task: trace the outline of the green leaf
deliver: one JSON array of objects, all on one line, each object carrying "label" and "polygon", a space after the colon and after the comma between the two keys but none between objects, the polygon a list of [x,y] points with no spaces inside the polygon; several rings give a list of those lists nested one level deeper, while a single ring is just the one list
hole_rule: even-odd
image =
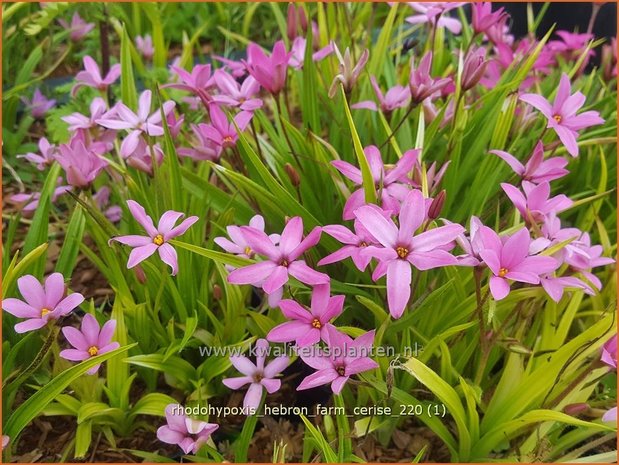
[{"label": "green leaf", "polygon": [[123,103],[131,109],[136,110],[138,100],[133,69],[131,54],[131,41],[124,25],[123,25],[122,30],[120,55],[121,69],[121,98]]},{"label": "green leaf", "polygon": [[66,277],[71,276],[76,263],[77,257],[84,232],[85,226],[85,218],[83,209],[78,203],[74,209],[66,231],[65,236],[55,270]]}]

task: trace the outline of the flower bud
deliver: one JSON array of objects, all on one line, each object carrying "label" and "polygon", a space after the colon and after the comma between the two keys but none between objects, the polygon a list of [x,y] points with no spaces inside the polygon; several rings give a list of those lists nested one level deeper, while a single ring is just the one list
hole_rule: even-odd
[{"label": "flower bud", "polygon": [[588,404],[584,403],[576,403],[572,404],[569,404],[564,407],[563,410],[564,413],[571,416],[576,416],[585,412],[589,410],[590,408]]},{"label": "flower bud", "polygon": [[133,268],[135,273],[136,277],[140,283],[141,284],[145,284],[147,280],[145,273],[143,269],[140,265],[138,265]]},{"label": "flower bud", "polygon": [[471,51],[465,56],[461,80],[461,87],[463,91],[467,91],[477,85],[484,74],[489,61],[486,58],[486,52],[484,48],[481,47]]},{"label": "flower bud", "polygon": [[216,300],[221,300],[223,296],[222,288],[217,284],[214,284],[213,289],[213,298]]},{"label": "flower bud", "polygon": [[290,163],[285,163],[284,168],[290,180],[294,187],[298,187],[300,185],[301,181],[300,177],[298,173]]},{"label": "flower bud", "polygon": [[441,190],[437,196],[433,199],[428,212],[428,216],[431,220],[435,220],[439,217],[445,202],[446,196],[446,190]]}]

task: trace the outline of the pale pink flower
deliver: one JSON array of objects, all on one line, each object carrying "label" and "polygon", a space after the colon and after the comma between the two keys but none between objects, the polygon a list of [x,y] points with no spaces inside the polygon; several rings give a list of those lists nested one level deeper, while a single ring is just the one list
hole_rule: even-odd
[{"label": "pale pink flower", "polygon": [[77,83],[74,85],[71,91],[71,95],[75,95],[78,89],[84,86],[91,87],[103,92],[119,78],[121,74],[121,69],[120,64],[112,65],[106,76],[102,77],[99,67],[92,57],[88,55],[83,57],[84,70],[79,72],[76,76]]},{"label": "pale pink flower", "polygon": [[217,430],[219,425],[192,419],[175,410],[183,407],[175,404],[169,404],[165,410],[167,424],[158,428],[157,433],[157,438],[161,441],[170,444],[174,444],[179,446],[185,454],[196,454],[199,450],[207,441],[213,432]]}]

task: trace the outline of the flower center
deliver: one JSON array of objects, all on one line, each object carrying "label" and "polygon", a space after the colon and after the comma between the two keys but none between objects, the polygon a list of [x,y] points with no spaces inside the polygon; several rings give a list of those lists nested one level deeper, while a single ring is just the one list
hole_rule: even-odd
[{"label": "flower center", "polygon": [[51,310],[47,308],[42,308],[41,311],[41,318],[50,313],[51,313]]},{"label": "flower center", "polygon": [[367,242],[363,241],[359,243],[358,247],[366,247],[368,246]]},{"label": "flower center", "polygon": [[396,248],[396,252],[399,258],[403,259],[407,257],[409,253],[409,252],[408,248],[401,246],[400,246]]},{"label": "flower center", "polygon": [[246,246],[244,250],[244,254],[250,258],[253,258],[254,254],[253,250],[248,246]]},{"label": "flower center", "polygon": [[558,114],[557,114],[553,116],[553,118],[557,123],[561,123],[562,119],[562,116]]},{"label": "flower center", "polygon": [[95,356],[97,355],[99,351],[98,347],[94,346],[92,346],[87,349],[89,350],[87,350],[90,356]]},{"label": "flower center", "polygon": [[287,259],[282,259],[280,262],[280,266],[288,267],[289,265],[289,263]]},{"label": "flower center", "polygon": [[264,377],[262,373],[257,373],[253,375],[254,382],[259,383]]},{"label": "flower center", "polygon": [[508,269],[504,268],[500,268],[499,273],[499,277],[505,277],[508,272]]},{"label": "flower center", "polygon": [[153,243],[159,246],[160,246],[164,243],[164,239],[162,235],[161,234],[157,234],[153,239]]},{"label": "flower center", "polygon": [[228,135],[223,138],[223,144],[226,145],[231,145],[233,142],[233,137]]},{"label": "flower center", "polygon": [[336,368],[337,373],[341,376],[344,376],[345,374],[345,367],[342,365]]},{"label": "flower center", "polygon": [[312,321],[311,326],[317,329],[321,329],[322,327],[322,325],[319,319],[316,318]]}]

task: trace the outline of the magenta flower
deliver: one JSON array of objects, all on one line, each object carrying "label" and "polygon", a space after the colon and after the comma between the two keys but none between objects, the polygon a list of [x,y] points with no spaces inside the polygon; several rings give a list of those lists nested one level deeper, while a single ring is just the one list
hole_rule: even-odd
[{"label": "magenta flower", "polygon": [[91,87],[103,92],[119,78],[121,74],[121,68],[119,63],[112,66],[106,76],[103,78],[97,64],[92,57],[87,55],[83,57],[84,71],[80,71],[76,76],[77,83],[72,87],[71,94],[74,96],[79,88],[84,86]]},{"label": "magenta flower", "polygon": [[127,268],[130,269],[145,260],[157,251],[161,260],[172,268],[172,276],[176,275],[178,270],[177,253],[168,241],[185,233],[199,218],[195,216],[191,216],[182,221],[179,225],[175,226],[176,222],[183,217],[183,213],[170,210],[165,212],[160,219],[156,229],[151,218],[147,215],[143,207],[133,200],[128,200],[127,205],[134,218],[147,232],[148,236],[132,235],[115,237],[111,239],[134,248],[129,256]]},{"label": "magenta flower", "polygon": [[[289,61],[289,65],[295,69],[300,70],[303,66],[305,57],[306,45],[307,42],[305,38],[299,36],[294,39],[291,48],[291,53]],[[334,47],[332,41],[329,44],[312,54],[312,61],[317,62],[322,60],[334,52]]]},{"label": "magenta flower", "polygon": [[[226,229],[230,240],[224,237],[216,237],[213,241],[227,252],[248,259],[254,259],[255,253],[246,240],[242,232],[241,227],[234,225],[229,225]],[[249,226],[247,226],[255,229],[260,232],[264,232],[265,228],[264,218],[260,215],[256,215],[250,219]],[[279,242],[280,236],[276,234],[269,235],[269,238],[275,246]],[[235,268],[229,268],[230,271]]]},{"label": "magenta flower", "polygon": [[603,248],[600,244],[591,246],[589,233],[583,233],[579,240],[569,244],[580,250],[577,253],[565,254],[565,261],[573,269],[579,272],[599,290],[602,290],[602,284],[599,278],[589,271],[593,268],[603,266],[615,263],[614,259],[602,256]]},{"label": "magenta flower", "polygon": [[157,438],[161,441],[170,444],[175,444],[179,446],[185,454],[196,454],[202,446],[206,442],[213,432],[217,430],[219,425],[192,419],[184,415],[182,412],[183,407],[177,404],[169,404],[165,410],[167,424],[158,428],[157,433]]},{"label": "magenta flower", "polygon": [[245,64],[250,75],[256,79],[260,85],[272,94],[277,95],[284,87],[286,83],[287,69],[291,53],[287,52],[283,41],[280,40],[275,43],[271,56],[268,58],[259,45],[254,43],[250,43],[247,48],[247,61]]},{"label": "magenta flower", "polygon": [[70,25],[65,19],[59,19],[58,21],[64,29],[70,31],[70,39],[75,42],[77,42],[84,38],[96,25],[93,23],[88,23],[81,18],[77,11],[73,15]]},{"label": "magenta flower", "polygon": [[[117,103],[116,107],[116,116],[97,119],[97,123],[107,128],[117,130],[126,130],[130,131],[128,136],[124,139],[121,145],[120,152],[123,157],[126,157],[136,150],[140,139],[143,134],[151,136],[162,136],[164,131],[161,125],[162,117],[161,112],[158,108],[149,116],[151,106],[152,94],[150,90],[146,90],[140,95],[137,114],[121,102]],[[165,101],[162,106],[164,115],[167,116],[173,109],[176,104],[172,101]]]},{"label": "magenta flower", "polygon": [[246,64],[242,61],[237,61],[233,60],[220,56],[216,55],[212,55],[212,58],[224,64],[225,68],[229,70],[233,77],[238,78],[245,76],[247,72]]},{"label": "magenta flower", "polygon": [[551,274],[540,276],[540,283],[545,291],[555,302],[559,302],[563,296],[564,292],[566,288],[575,288],[582,289],[586,294],[593,295],[594,293],[592,289],[588,285],[578,278],[571,276],[567,276],[553,277]]},{"label": "magenta flower", "polygon": [[469,90],[479,83],[486,71],[489,62],[486,58],[486,50],[483,46],[477,48],[473,48],[465,55],[464,60],[461,81],[461,86],[464,92],[465,91]]},{"label": "magenta flower", "polygon": [[201,130],[207,139],[212,141],[218,149],[220,154],[223,149],[234,147],[238,139],[238,135],[235,122],[241,132],[247,127],[254,114],[248,111],[243,111],[237,114],[234,119],[234,123],[228,121],[226,114],[215,104],[209,104],[209,114],[212,122],[202,127]]},{"label": "magenta flower", "polygon": [[67,116],[61,117],[62,120],[69,124],[68,131],[76,131],[80,129],[88,130],[97,127],[97,120],[103,118],[114,116],[116,110],[108,110],[108,107],[104,99],[100,97],[96,97],[91,101],[90,108],[90,116],[87,116],[80,113],[73,113]]},{"label": "magenta flower", "polygon": [[335,43],[332,43],[334,51],[339,61],[339,70],[333,80],[328,93],[329,97],[333,98],[338,90],[338,83],[342,84],[347,95],[351,92],[359,78],[361,73],[365,66],[369,58],[369,52],[368,48],[363,51],[356,64],[354,65],[350,50],[347,46],[343,55]]},{"label": "magenta flower", "polygon": [[290,320],[275,327],[268,333],[267,339],[272,342],[286,342],[295,341],[300,348],[317,343],[321,340],[328,341],[327,327],[332,326],[330,322],[342,313],[345,296],[339,295],[330,297],[330,284],[324,284],[313,287],[310,310],[303,306],[294,300],[286,299],[280,301],[279,306],[283,314]]},{"label": "magenta flower", "polygon": [[318,243],[321,235],[321,228],[316,226],[303,240],[303,220],[299,217],[293,217],[287,223],[281,235],[278,245],[273,244],[272,240],[263,232],[251,227],[241,227],[241,231],[248,245],[255,253],[266,257],[266,260],[235,270],[228,275],[228,282],[235,284],[250,284],[261,287],[268,294],[276,293],[288,282],[289,275],[306,284],[313,286],[330,282],[329,276],[311,269],[300,257],[306,251]]},{"label": "magenta flower", "polygon": [[59,146],[59,152],[56,156],[57,161],[65,171],[68,184],[81,188],[86,188],[92,183],[104,168],[108,166],[108,162],[101,156],[93,151],[91,147],[86,147],[83,141],[78,138],[74,138],[69,144],[63,144]]},{"label": "magenta flower", "polygon": [[155,161],[159,167],[163,160],[163,151],[158,143],[152,144],[152,152],[146,141],[142,138],[139,138],[137,146],[133,152],[126,154],[121,153],[121,155],[128,165],[136,169],[144,172],[150,175],[153,175],[153,161]]},{"label": "magenta flower", "polygon": [[510,281],[514,281],[532,284],[540,284],[540,275],[554,271],[559,265],[558,261],[551,257],[543,256],[529,256],[529,249],[531,241],[529,232],[526,228],[522,228],[511,236],[503,239],[492,230],[484,226],[479,231],[485,248],[479,252],[481,257],[492,273],[489,283],[491,293],[495,300],[500,300],[506,297],[510,291]]},{"label": "magenta flower", "polygon": [[[371,245],[380,245],[375,239],[359,221],[355,218],[354,225],[355,234],[342,225],[328,225],[323,227],[322,230],[342,243],[344,247],[321,259],[317,264],[321,266],[338,262],[350,257],[355,265],[360,271],[364,271],[371,260],[371,257],[361,252]],[[384,216],[388,217],[390,213],[380,210],[384,212]]]},{"label": "magenta flower", "polygon": [[198,96],[206,107],[211,100],[211,97],[209,91],[215,84],[214,78],[211,74],[211,64],[202,64],[194,66],[191,72],[189,72],[177,66],[171,66],[172,71],[176,74],[180,82],[167,84],[162,87],[166,87],[178,89],[190,92]]},{"label": "magenta flower", "polygon": [[399,227],[390,219],[383,216],[375,206],[369,205],[361,207],[354,212],[357,218],[383,247],[370,246],[363,252],[379,260],[379,265],[372,276],[376,280],[379,276],[387,275],[387,297],[390,313],[396,319],[401,317],[409,301],[411,292],[411,266],[421,270],[457,264],[457,259],[444,249],[452,246],[452,242],[465,230],[462,226],[455,224],[446,225],[415,235],[415,231],[427,220],[427,203],[420,190],[412,190],[407,195],[402,205],[399,216]]},{"label": "magenta flower", "polygon": [[618,350],[617,342],[618,338],[616,334],[604,344],[602,349],[601,360],[603,362],[612,368],[617,369],[617,348]]},{"label": "magenta flower", "polygon": [[192,145],[192,147],[182,147],[177,150],[177,153],[181,156],[188,157],[198,161],[205,160],[218,161],[222,152],[222,147],[206,135],[212,135],[213,127],[204,123],[197,124],[199,125],[192,124],[191,127],[196,140]]},{"label": "magenta flower", "polygon": [[244,407],[253,413],[257,410],[260,404],[264,390],[271,394],[279,390],[281,386],[281,380],[275,377],[289,365],[289,358],[284,355],[277,357],[265,366],[265,361],[269,351],[269,344],[267,340],[260,338],[257,342],[254,350],[256,355],[256,363],[251,362],[250,359],[244,356],[231,356],[230,360],[236,369],[244,375],[240,377],[228,378],[222,380],[223,384],[229,388],[235,390],[239,389],[247,384],[250,384],[244,399]]},{"label": "magenta flower", "polygon": [[413,102],[420,103],[434,94],[443,90],[451,81],[449,78],[439,79],[436,80],[431,77],[432,57],[433,57],[431,50],[424,55],[416,69],[414,65],[414,57],[411,57],[409,83],[409,87]]},{"label": "magenta flower", "polygon": [[153,58],[155,50],[154,50],[152,38],[150,34],[147,34],[143,37],[138,35],[135,39],[136,41],[136,48],[142,55],[146,60],[150,60]]},{"label": "magenta flower", "polygon": [[53,273],[47,277],[43,286],[33,275],[27,275],[20,277],[17,281],[18,288],[25,301],[14,298],[6,298],[2,300],[2,309],[15,316],[26,320],[15,325],[15,332],[20,333],[36,330],[46,325],[49,321],[57,320],[67,315],[84,301],[84,297],[78,293],[73,293],[65,297],[65,290],[64,277],[59,273]]},{"label": "magenta flower", "polygon": [[[393,168],[387,169],[384,164],[380,152],[376,146],[369,146],[364,149],[376,189],[381,195],[381,204],[382,208],[396,214],[400,211],[400,204],[409,191],[410,180],[406,177],[417,161],[419,150],[407,150]],[[362,185],[362,175],[360,169],[344,161],[337,160],[330,163],[343,175],[360,187],[348,199],[343,210],[343,220],[350,220],[355,218],[354,211],[359,207],[365,204],[365,195]]]},{"label": "magenta flower", "polygon": [[[23,204],[22,208],[23,214],[30,214],[38,208],[41,192],[34,192],[32,193],[21,193],[12,195],[8,199],[11,203],[18,204]],[[62,177],[57,178],[57,186],[52,193],[51,198],[51,202],[53,203],[62,195],[72,190],[72,186],[61,185],[62,181]]]},{"label": "magenta flower", "polygon": [[18,158],[23,158],[36,165],[37,169],[42,171],[47,167],[51,165],[55,160],[55,156],[57,149],[55,145],[50,144],[48,140],[44,137],[40,137],[38,145],[40,154],[29,152],[23,155],[17,155]]},{"label": "magenta flower", "polygon": [[[409,88],[397,85],[389,89],[384,96],[373,75],[370,79],[380,106],[380,110],[387,115],[390,115],[395,109],[405,107],[407,106],[410,99],[410,92]],[[352,105],[351,108],[358,109],[368,109],[374,111],[378,111],[378,108],[375,102],[371,101],[363,101]]]},{"label": "magenta flower", "polygon": [[251,76],[246,77],[242,84],[239,84],[236,79],[229,74],[222,70],[217,70],[214,75],[214,80],[220,90],[221,94],[213,97],[213,101],[217,103],[233,107],[237,107],[241,110],[251,112],[262,107],[263,101],[255,96],[260,90],[260,84]]},{"label": "magenta flower", "polygon": [[326,349],[309,348],[309,354],[300,351],[300,355],[305,363],[318,371],[303,379],[296,391],[304,390],[331,383],[332,392],[339,394],[350,376],[378,368],[378,364],[368,356],[371,354],[375,333],[374,329],[353,340],[348,336],[338,331],[334,326],[330,325],[327,329],[329,342]]},{"label": "magenta flower", "polygon": [[579,152],[577,141],[578,131],[588,127],[604,123],[604,119],[602,119],[597,111],[587,111],[577,115],[578,110],[584,105],[586,98],[581,92],[571,93],[571,87],[568,75],[563,73],[561,77],[554,103],[552,104],[542,96],[535,94],[522,94],[519,99],[531,105],[540,111],[548,120],[547,128],[552,128],[556,133],[570,155],[574,157],[578,156]]},{"label": "magenta flower", "polygon": [[522,180],[537,184],[558,179],[569,173],[565,167],[568,161],[561,157],[555,157],[544,160],[544,147],[542,141],[539,141],[536,146],[529,160],[524,165],[512,155],[504,151],[498,150],[491,150],[490,153],[496,155],[505,161]]},{"label": "magenta flower", "polygon": [[[455,240],[456,242],[465,253],[456,257],[459,265],[464,266],[478,266],[483,264],[480,252],[483,248],[483,244],[479,230],[484,226],[477,216],[471,216],[469,224],[469,232],[468,236],[464,234],[464,232],[458,235]],[[452,224],[449,220],[441,220],[446,224]]]},{"label": "magenta flower", "polygon": [[501,183],[502,188],[527,223],[531,221],[540,222],[544,222],[546,217],[552,213],[558,213],[572,206],[573,202],[569,198],[562,194],[550,198],[550,187],[549,183],[545,181],[537,185],[523,180],[522,185],[524,194],[516,187],[507,183]]},{"label": "magenta flower", "polygon": [[465,2],[407,2],[408,5],[420,14],[407,17],[406,21],[411,24],[419,24],[428,23],[433,27],[440,26],[444,27],[454,34],[460,34],[462,26],[460,21],[445,14],[447,12],[465,4]]},{"label": "magenta flower", "polygon": [[31,112],[32,117],[36,119],[42,119],[48,111],[55,106],[57,100],[51,99],[47,99],[41,92],[38,87],[34,92],[33,96],[31,100],[25,97],[21,97],[21,101],[25,104],[27,110]]},{"label": "magenta flower", "polygon": [[[88,359],[111,351],[117,349],[121,345],[117,342],[111,342],[116,326],[116,320],[108,320],[101,329],[95,317],[90,314],[86,314],[82,319],[81,330],[68,326],[62,328],[62,332],[67,340],[73,348],[62,350],[59,355],[66,360],[75,361],[83,361]],[[90,375],[94,374],[101,368],[99,363],[86,372]]]},{"label": "magenta flower", "polygon": [[485,33],[491,28],[506,21],[508,17],[507,13],[504,12],[504,8],[500,8],[493,12],[491,2],[475,2],[471,4],[472,12],[472,25],[473,29],[476,34]]}]

